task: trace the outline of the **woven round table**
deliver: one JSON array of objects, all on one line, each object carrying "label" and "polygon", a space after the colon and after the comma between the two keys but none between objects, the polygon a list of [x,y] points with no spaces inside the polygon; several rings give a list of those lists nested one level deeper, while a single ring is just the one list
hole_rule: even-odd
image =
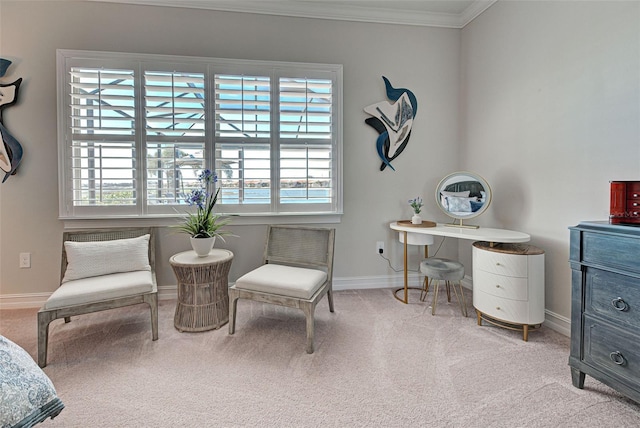
[{"label": "woven round table", "polygon": [[178,283],[178,297],[174,319],[174,327],[181,332],[200,332],[219,328],[228,322],[229,314],[228,283],[228,275],[233,257],[233,252],[222,249],[212,249],[207,257],[198,257],[194,251],[188,251],[176,254],[169,259]]}]

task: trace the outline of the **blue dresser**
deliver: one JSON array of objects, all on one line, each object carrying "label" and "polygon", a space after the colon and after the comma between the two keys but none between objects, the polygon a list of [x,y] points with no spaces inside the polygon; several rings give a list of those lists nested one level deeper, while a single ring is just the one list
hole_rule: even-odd
[{"label": "blue dresser", "polygon": [[569,362],[573,386],[583,388],[586,374],[610,386],[631,399],[640,402],[640,226],[613,225],[605,222],[583,222],[570,229],[570,262],[572,273],[571,343]]}]

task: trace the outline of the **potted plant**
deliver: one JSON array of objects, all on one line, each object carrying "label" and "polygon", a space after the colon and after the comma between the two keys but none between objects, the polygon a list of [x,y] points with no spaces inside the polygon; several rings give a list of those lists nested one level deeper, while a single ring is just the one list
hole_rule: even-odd
[{"label": "potted plant", "polygon": [[420,216],[421,209],[423,205],[423,200],[419,197],[414,198],[408,201],[414,212],[414,214],[411,219],[412,224],[422,224],[422,220]]},{"label": "potted plant", "polygon": [[220,215],[214,213],[214,208],[218,198],[221,189],[213,190],[218,179],[217,175],[208,169],[204,169],[199,175],[200,188],[195,189],[184,199],[190,206],[197,205],[196,213],[187,213],[186,218],[182,224],[175,226],[180,231],[189,234],[192,247],[199,257],[204,257],[208,255],[214,244],[217,237],[220,237],[224,242],[224,236],[232,235],[230,231],[223,230],[223,227],[229,224],[231,220]]}]

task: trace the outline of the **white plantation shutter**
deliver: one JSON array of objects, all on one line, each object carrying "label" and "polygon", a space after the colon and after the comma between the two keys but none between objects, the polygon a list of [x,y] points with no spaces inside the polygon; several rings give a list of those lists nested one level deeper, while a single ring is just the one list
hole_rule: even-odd
[{"label": "white plantation shutter", "polygon": [[333,95],[334,83],[333,79],[298,77],[279,77],[279,127],[280,145],[279,181],[280,187],[279,201],[283,210],[309,210],[314,211],[331,210],[335,197],[335,170],[332,161],[335,151],[333,135],[334,116],[333,107]]},{"label": "white plantation shutter", "polygon": [[221,204],[231,207],[248,206],[245,210],[256,212],[265,209],[256,205],[270,205],[272,201],[271,154],[271,99],[271,76],[219,74],[215,74],[215,99],[216,170],[220,173],[221,193]]},{"label": "white plantation shutter", "polygon": [[264,211],[263,207],[258,206],[272,203],[271,156],[271,148],[269,144],[257,144],[253,143],[245,144],[222,143],[216,145],[216,168],[222,188],[220,196],[222,205],[235,207],[241,205],[246,205],[245,211],[250,212]]},{"label": "white plantation shutter", "polygon": [[216,137],[224,139],[269,138],[271,127],[270,111],[271,107],[271,85],[269,77],[261,76],[254,76],[215,74],[215,107],[216,117],[215,121]]},{"label": "white plantation shutter", "polygon": [[322,139],[327,140],[331,139],[332,123],[332,90],[333,84],[331,80],[322,79],[290,78],[280,77],[279,83],[280,138],[285,139]]},{"label": "white plantation shutter", "polygon": [[197,178],[199,173],[205,168],[204,149],[204,143],[192,143],[162,142],[151,140],[146,143],[147,202],[153,212],[153,206],[161,205],[184,204],[186,196],[199,185]]},{"label": "white plantation shutter", "polygon": [[199,184],[197,177],[204,168],[213,169],[219,178],[217,186],[221,191],[216,211],[223,214],[275,215],[280,214],[340,214],[342,209],[341,172],[341,136],[342,66],[170,56],[58,50],[58,93],[60,197],[60,217],[65,219],[127,217],[176,216],[187,210],[185,198]]},{"label": "white plantation shutter", "polygon": [[72,67],[69,73],[70,85],[69,99],[71,182],[71,203],[75,206],[136,206],[136,151],[134,138],[136,125],[135,108],[134,71],[129,69],[115,69]]},{"label": "white plantation shutter", "polygon": [[75,67],[70,70],[70,86],[71,128],[74,135],[80,134],[85,135],[133,135],[135,131],[135,99],[133,70],[97,69]]},{"label": "white plantation shutter", "polygon": [[145,92],[145,118],[147,135],[178,136],[176,137],[191,136],[205,137],[205,112],[204,75],[200,73],[188,73],[148,71],[145,74],[144,88]]},{"label": "white plantation shutter", "polygon": [[282,204],[291,203],[331,204],[333,193],[332,177],[333,179],[331,156],[332,150],[330,145],[308,145],[293,144],[280,147],[280,200]]},{"label": "white plantation shutter", "polygon": [[150,212],[156,212],[154,206],[182,204],[190,191],[198,186],[197,174],[205,168],[205,75],[201,73],[145,71],[144,76],[147,179],[146,181],[147,201]]}]

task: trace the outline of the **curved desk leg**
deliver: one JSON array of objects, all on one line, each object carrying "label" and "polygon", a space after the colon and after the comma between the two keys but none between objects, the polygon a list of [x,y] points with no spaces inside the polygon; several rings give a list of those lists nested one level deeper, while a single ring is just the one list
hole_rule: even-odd
[{"label": "curved desk leg", "polygon": [[[425,282],[421,288],[413,287],[408,286],[408,231],[401,231],[404,235],[404,246],[403,244],[404,254],[403,266],[404,272],[404,287],[398,289],[394,291],[394,297],[398,300],[408,305],[408,292],[409,288],[421,290],[420,300],[424,301],[423,294],[425,298],[428,291],[428,279],[429,278],[425,277]],[[424,257],[428,258],[429,251],[428,250],[428,245],[424,245]],[[397,296],[397,292],[402,291],[400,290],[404,290],[404,299],[402,299]]]},{"label": "curved desk leg", "polygon": [[406,304],[408,303],[408,253],[407,255],[408,250],[408,246],[407,242],[408,238],[406,231],[403,231],[404,235],[404,257],[403,264],[404,270],[404,299],[399,298],[397,294],[399,291],[403,290],[402,287],[394,291],[393,294],[396,299]]}]

